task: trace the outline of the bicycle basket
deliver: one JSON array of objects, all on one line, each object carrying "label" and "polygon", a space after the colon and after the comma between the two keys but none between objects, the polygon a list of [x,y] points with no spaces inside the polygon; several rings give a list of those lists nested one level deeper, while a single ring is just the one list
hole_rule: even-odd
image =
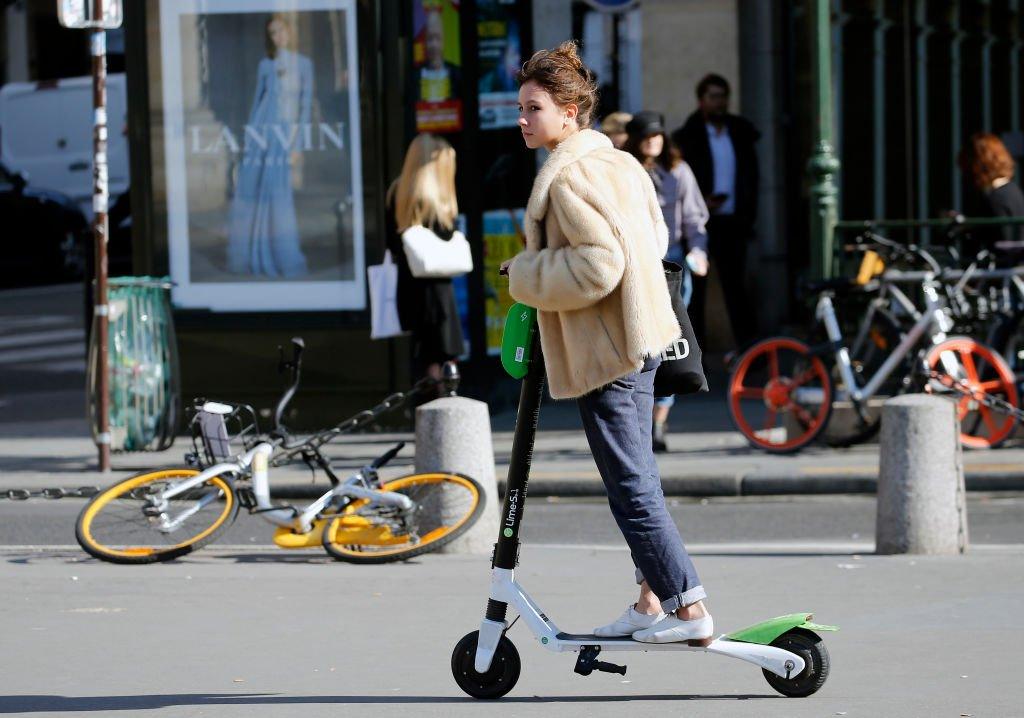
[{"label": "bicycle basket", "polygon": [[230,404],[196,399],[191,411],[193,415],[190,424],[195,455],[202,457],[206,466],[232,459],[242,450],[249,450],[259,436],[255,413],[251,406]]}]

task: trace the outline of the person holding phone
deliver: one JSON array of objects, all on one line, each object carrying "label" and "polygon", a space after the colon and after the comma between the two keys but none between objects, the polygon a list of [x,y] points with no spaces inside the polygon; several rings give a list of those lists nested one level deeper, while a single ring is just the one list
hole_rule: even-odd
[{"label": "person holding phone", "polygon": [[[754,236],[759,186],[759,173],[755,144],[761,135],[748,120],[729,112],[730,89],[728,81],[719,75],[709,74],[698,83],[696,90],[698,109],[671,136],[692,169],[711,215],[708,225],[710,264],[721,282],[728,314],[738,348],[746,346],[756,338],[756,316],[746,288],[746,266],[747,244]],[[699,343],[705,340],[705,312],[706,278],[695,276],[689,314]]]},{"label": "person holding phone", "polygon": [[[665,132],[663,114],[651,111],[642,111],[633,116],[626,125],[627,139],[623,148],[638,160],[651,177],[669,234],[669,243],[665,259],[681,266],[683,273],[681,293],[684,304],[689,305],[692,296],[693,276],[704,278],[708,270],[706,225],[709,218],[709,213],[692,171]],[[670,410],[674,403],[674,396],[657,397],[655,402],[653,428],[653,449],[658,453],[667,451],[667,422]]]}]

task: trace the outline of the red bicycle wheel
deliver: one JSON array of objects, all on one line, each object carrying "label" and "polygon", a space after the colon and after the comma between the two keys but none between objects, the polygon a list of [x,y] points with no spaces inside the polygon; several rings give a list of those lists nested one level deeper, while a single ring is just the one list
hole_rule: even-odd
[{"label": "red bicycle wheel", "polygon": [[991,348],[968,337],[952,337],[931,348],[925,358],[929,368],[943,373],[959,381],[955,386],[943,381],[943,386],[957,393],[957,410],[961,425],[960,439],[963,446],[970,448],[996,448],[1013,433],[1017,419],[1012,415],[987,406],[978,399],[983,394],[994,396],[1019,409],[1018,394],[1014,374],[1002,357]]},{"label": "red bicycle wheel", "polygon": [[774,453],[793,453],[806,446],[824,429],[831,412],[833,391],[830,377],[825,365],[803,342],[788,338],[771,338],[754,345],[738,359],[729,384],[729,407],[734,424],[753,446]]}]

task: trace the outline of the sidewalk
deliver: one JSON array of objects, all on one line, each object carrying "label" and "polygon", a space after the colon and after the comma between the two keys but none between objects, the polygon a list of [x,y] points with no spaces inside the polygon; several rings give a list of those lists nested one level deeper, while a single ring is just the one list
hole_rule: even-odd
[{"label": "sidewalk", "polygon": [[[874,493],[878,470],[878,446],[872,444],[841,450],[814,446],[794,456],[771,455],[750,449],[740,434],[730,429],[723,400],[710,396],[681,401],[673,412],[669,453],[658,455],[666,494],[677,496],[726,496],[792,494]],[[16,488],[103,486],[134,472],[180,464],[191,443],[183,436],[167,452],[114,455],[114,471],[105,477],[95,469],[96,451],[88,438],[84,421],[65,420],[60,422],[0,423],[0,491]],[[548,403],[542,408],[530,482],[530,495],[603,496],[603,488],[572,402]],[[1024,491],[1024,447],[1018,444],[994,451],[966,451],[964,455],[968,491]],[[406,448],[382,474],[386,478],[400,475],[412,469],[414,450],[413,433],[380,433],[341,437],[327,449],[342,471],[360,468],[399,441],[407,442]],[[327,482],[321,477],[314,484],[305,465],[273,469],[272,482],[276,496],[298,498],[321,493]],[[504,483],[512,444],[515,413],[507,412],[492,417],[493,437],[499,483]]]},{"label": "sidewalk", "polygon": [[[182,437],[166,453],[115,455],[113,472],[106,476],[96,471],[96,455],[84,417],[84,339],[79,285],[67,285],[0,292],[0,489],[103,486],[135,472],[181,464],[190,442]],[[719,392],[681,399],[671,413],[670,453],[658,455],[666,494],[680,496],[718,496],[827,493],[874,493],[878,469],[878,445],[866,445],[844,450],[815,446],[793,456],[773,456],[752,449],[732,427],[724,397]],[[604,490],[581,428],[575,402],[547,402],[542,407],[529,488],[533,495],[602,496]],[[969,491],[1024,491],[1024,441],[1017,439],[997,451],[971,451],[963,453]],[[410,444],[384,473],[385,478],[411,471],[414,453],[412,433],[340,437],[327,451],[341,469],[356,470],[402,440]],[[302,465],[275,470],[271,480],[278,496],[304,496],[323,491],[324,477],[313,485],[309,470]],[[499,483],[506,477],[516,413],[512,409],[491,416]],[[722,387],[727,382],[719,361],[710,361],[712,387]]]}]

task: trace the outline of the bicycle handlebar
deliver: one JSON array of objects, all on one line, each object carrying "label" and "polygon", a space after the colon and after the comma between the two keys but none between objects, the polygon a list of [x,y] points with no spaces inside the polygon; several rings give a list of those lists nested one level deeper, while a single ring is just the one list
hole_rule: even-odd
[{"label": "bicycle handlebar", "polygon": [[970,279],[977,280],[995,280],[1013,277],[1024,276],[1024,266],[1006,269],[986,269],[978,270],[946,269],[937,275],[929,271],[916,271],[886,270],[881,276],[888,281],[899,282],[920,282],[931,277],[937,278],[944,281],[956,281],[966,276]]},{"label": "bicycle handlebar", "polygon": [[405,447],[405,442],[400,442],[395,446],[384,454],[373,461],[369,466],[375,470],[381,468],[392,460]]},{"label": "bicycle handlebar", "polygon": [[300,337],[293,337],[291,341],[292,345],[292,357],[290,361],[285,361],[283,348],[279,346],[279,362],[278,369],[280,373],[290,370],[292,374],[290,383],[279,400],[275,408],[273,430],[278,431],[283,430],[282,420],[285,410],[296,392],[300,383],[302,358],[305,347],[304,340]]},{"label": "bicycle handlebar", "polygon": [[868,242],[859,242],[843,246],[848,251],[860,251],[871,250],[894,256],[915,259],[921,261],[928,266],[930,270],[936,274],[942,274],[943,268],[928,251],[915,244],[904,245],[869,231],[861,235]]}]

